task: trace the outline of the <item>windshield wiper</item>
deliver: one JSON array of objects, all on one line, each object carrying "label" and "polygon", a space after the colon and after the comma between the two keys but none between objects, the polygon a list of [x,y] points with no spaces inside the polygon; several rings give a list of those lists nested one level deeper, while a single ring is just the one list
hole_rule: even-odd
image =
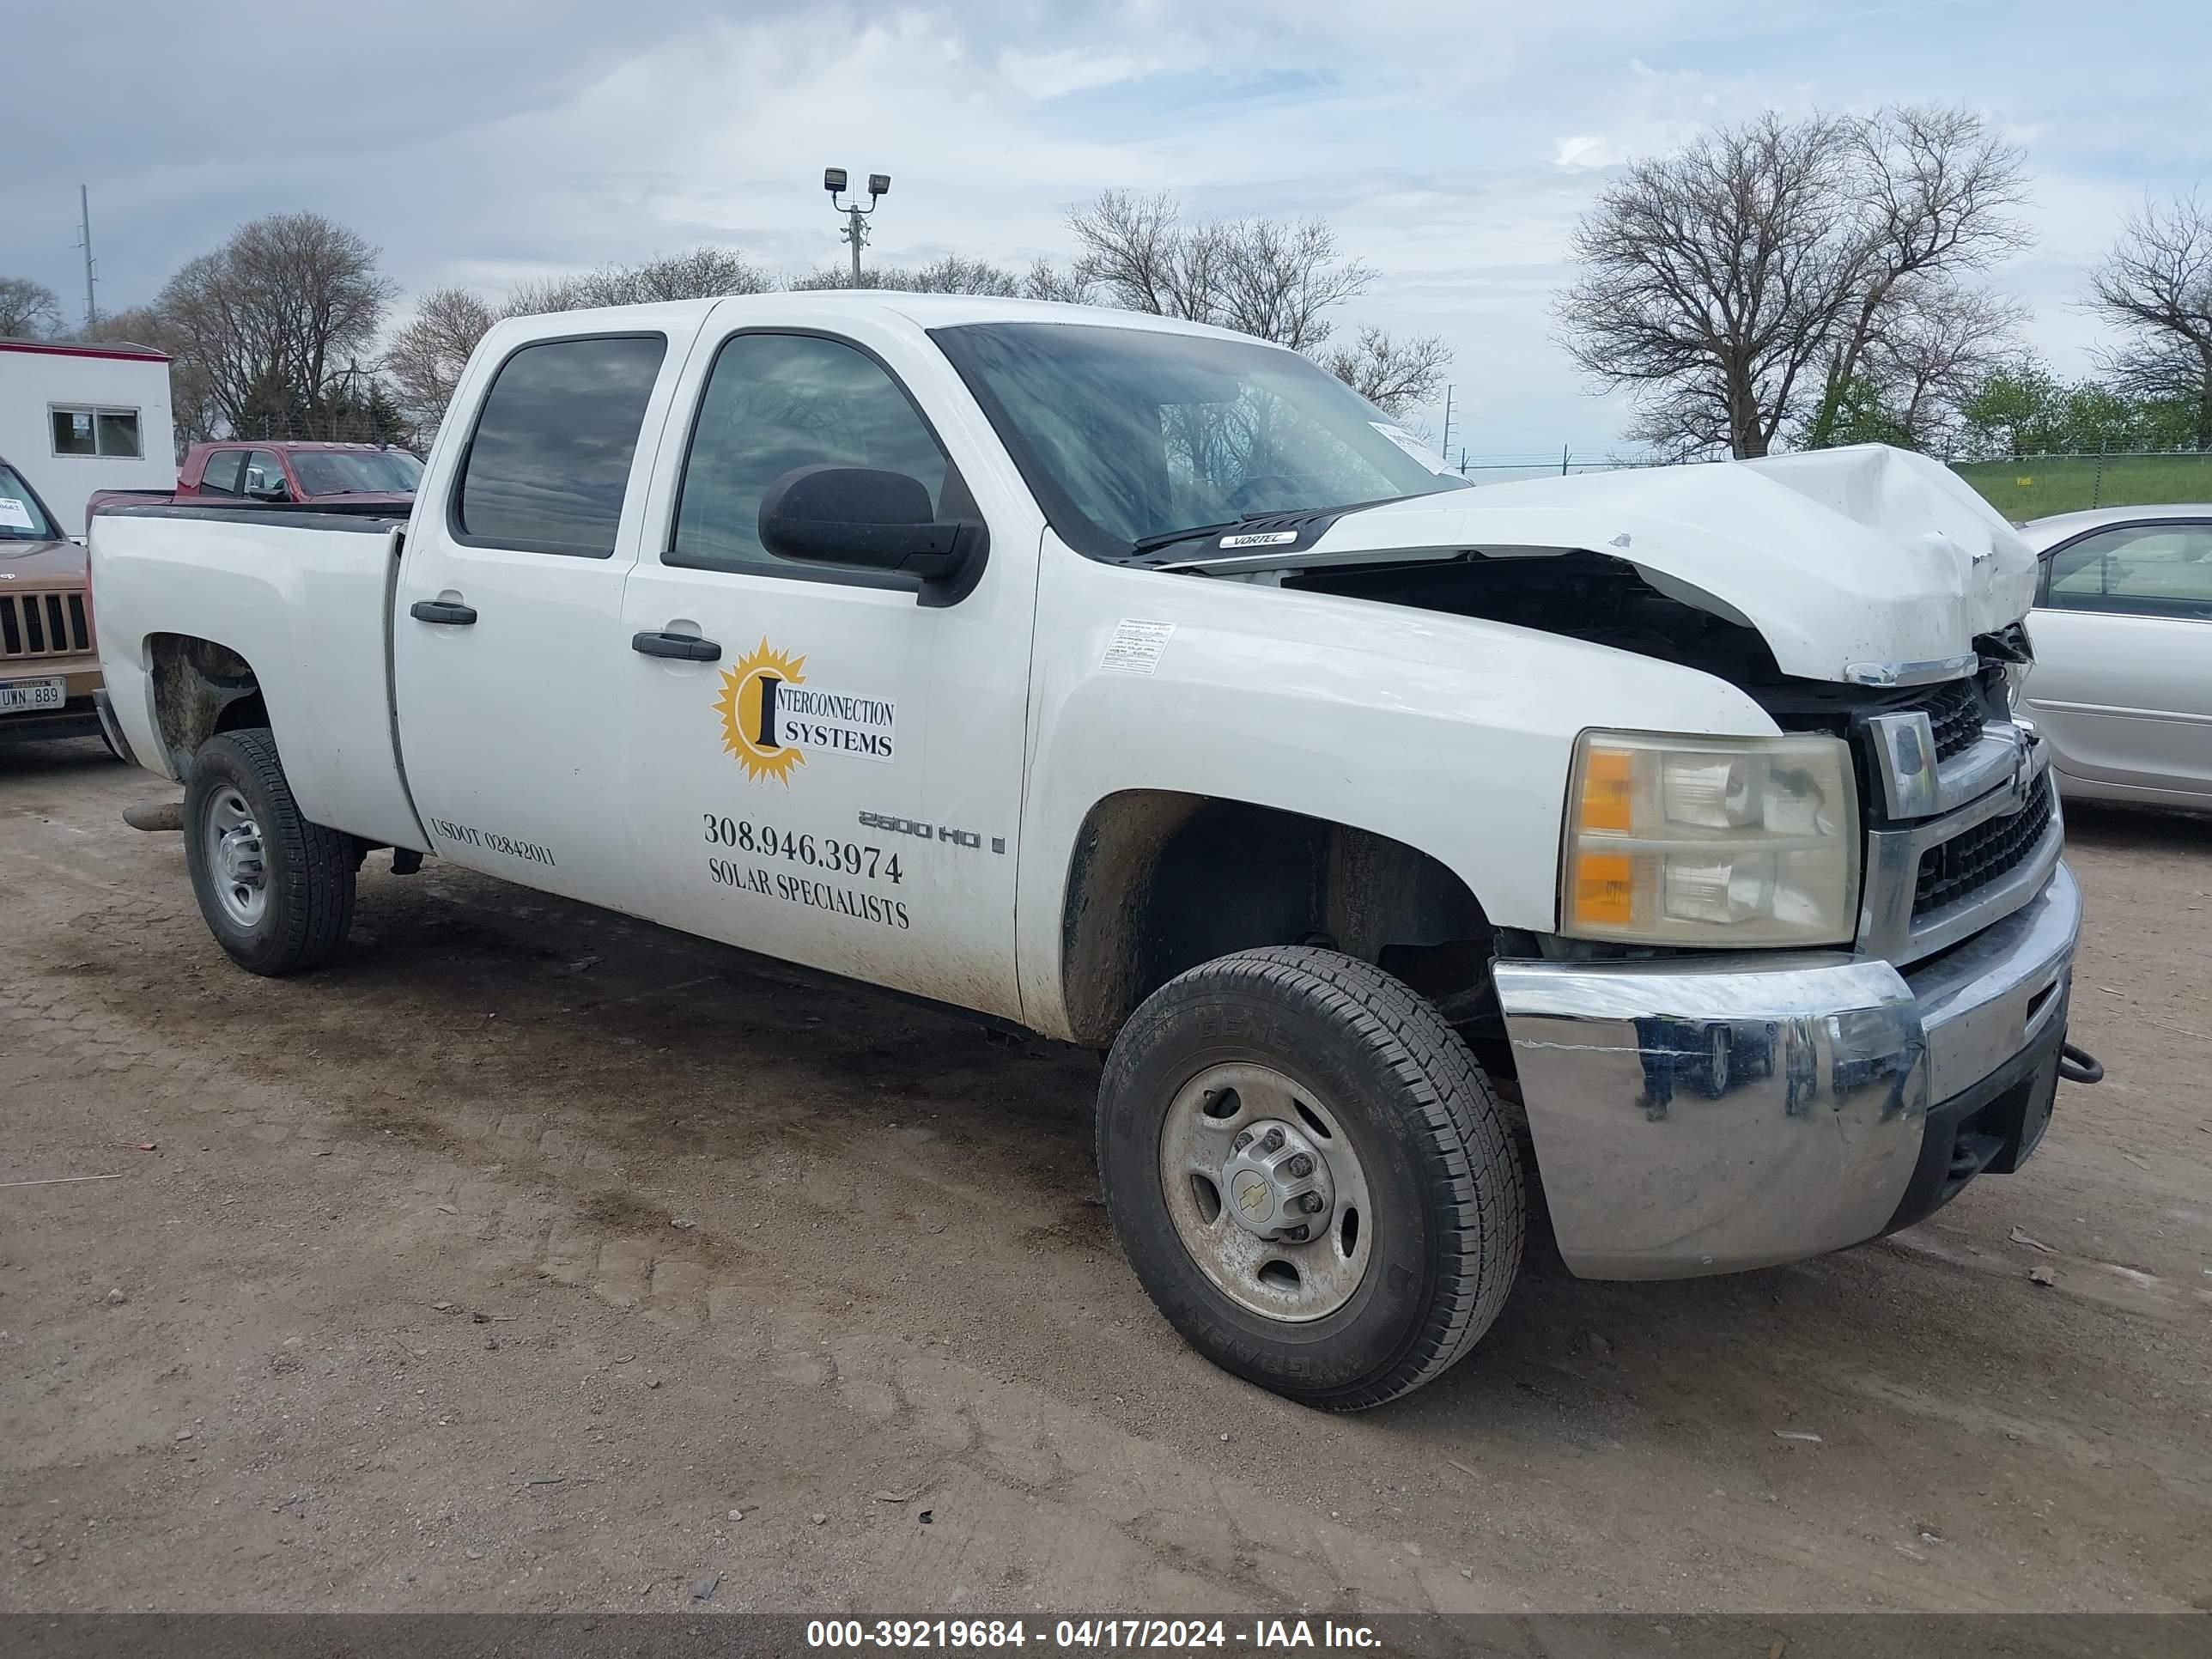
[{"label": "windshield wiper", "polygon": [[1255,521],[1285,517],[1286,509],[1267,509],[1243,513],[1232,520],[1160,532],[1136,539],[1131,544],[1130,556],[1135,556],[1181,543],[1224,532],[1232,532]]},{"label": "windshield wiper", "polygon": [[1235,520],[1158,533],[1133,541],[1128,556],[1134,557],[1183,542],[1239,529],[1260,521],[1287,521],[1304,523],[1316,537],[1340,517],[1401,501],[1419,498],[1416,495],[1379,498],[1332,507],[1308,508],[1276,508],[1244,512]]}]

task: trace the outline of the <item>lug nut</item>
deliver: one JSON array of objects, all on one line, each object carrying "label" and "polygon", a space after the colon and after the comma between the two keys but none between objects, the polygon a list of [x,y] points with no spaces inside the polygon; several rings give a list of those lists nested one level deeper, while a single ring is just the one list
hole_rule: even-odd
[{"label": "lug nut", "polygon": [[1309,1154],[1298,1153],[1287,1161],[1285,1167],[1288,1174],[1294,1178],[1304,1178],[1312,1175],[1315,1166],[1314,1160]]},{"label": "lug nut", "polygon": [[1319,1214],[1325,1206],[1325,1201],[1320,1193],[1310,1191],[1300,1197],[1299,1203],[1301,1210],[1306,1214]]},{"label": "lug nut", "polygon": [[1287,1228],[1285,1232],[1285,1238],[1292,1242],[1304,1242],[1309,1237],[1310,1229],[1306,1224],[1301,1223]]},{"label": "lug nut", "polygon": [[1272,1153],[1280,1149],[1285,1140],[1283,1130],[1279,1127],[1268,1129],[1260,1149],[1266,1153]]},{"label": "lug nut", "polygon": [[1239,1133],[1233,1141],[1233,1149],[1241,1152],[1249,1145],[1255,1137],[1255,1132],[1249,1129],[1246,1129]]}]

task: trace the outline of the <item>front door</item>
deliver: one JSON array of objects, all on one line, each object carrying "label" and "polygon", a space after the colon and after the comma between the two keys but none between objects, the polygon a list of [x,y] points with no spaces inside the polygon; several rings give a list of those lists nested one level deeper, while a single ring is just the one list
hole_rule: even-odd
[{"label": "front door", "polygon": [[2068,771],[2089,781],[2212,797],[2212,523],[2176,521],[2124,526],[2093,533],[2047,556],[2045,591],[2031,625],[2038,659],[2026,686],[2032,714],[2048,727]]},{"label": "front door", "polygon": [[643,554],[626,591],[624,625],[659,652],[668,639],[711,641],[712,662],[640,653],[629,674],[629,790],[650,849],[647,913],[671,925],[775,956],[970,1007],[1019,1017],[1013,964],[1013,909],[1036,542],[996,545],[975,589],[951,606],[923,606],[912,579],[787,562],[763,550],[757,531],[761,498],[775,479],[801,465],[835,463],[891,469],[921,480],[943,516],[994,516],[974,503],[928,413],[893,366],[902,349],[927,364],[930,349],[890,327],[855,319],[850,334],[750,328],[703,340],[677,394],[688,445],[665,456],[656,483],[658,546]]},{"label": "front door", "polygon": [[623,697],[635,662],[622,624],[623,586],[635,561],[649,453],[640,435],[658,433],[666,404],[665,364],[679,361],[689,335],[640,327],[629,332],[522,343],[455,398],[448,422],[471,422],[465,444],[441,441],[422,499],[447,504],[445,513],[420,513],[410,530],[394,598],[393,657],[399,741],[410,789],[436,854],[460,865],[588,902],[635,911],[638,893],[629,819],[620,801],[628,757]]}]

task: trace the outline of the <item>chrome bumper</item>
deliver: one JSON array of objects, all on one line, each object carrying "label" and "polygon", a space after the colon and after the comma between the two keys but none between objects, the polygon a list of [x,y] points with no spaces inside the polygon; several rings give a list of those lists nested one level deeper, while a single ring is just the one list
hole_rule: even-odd
[{"label": "chrome bumper", "polygon": [[1557,1240],[1570,1269],[1587,1278],[1648,1279],[1723,1273],[1802,1259],[1875,1237],[1895,1214],[1920,1157],[1930,1108],[1968,1091],[2063,1024],[2081,911],[2078,889],[2062,861],[2029,902],[1929,966],[1903,973],[1886,961],[1822,954],[1601,963],[1501,961],[1495,971]]}]

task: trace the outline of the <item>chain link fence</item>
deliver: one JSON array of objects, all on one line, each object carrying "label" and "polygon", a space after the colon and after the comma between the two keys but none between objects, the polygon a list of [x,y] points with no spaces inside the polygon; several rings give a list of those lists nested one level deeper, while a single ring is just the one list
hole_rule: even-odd
[{"label": "chain link fence", "polygon": [[1996,459],[1952,461],[1953,468],[2007,517],[2019,522],[2063,513],[2100,507],[2212,502],[2212,452],[2136,452],[2132,451],[2038,455]]},{"label": "chain link fence", "polygon": [[[1948,459],[1948,464],[2004,515],[2017,522],[2067,512],[2106,507],[2212,502],[2212,452],[2127,452],[2051,453],[2005,459]],[[1649,457],[1583,453],[1565,447],[1548,454],[1473,454],[1462,449],[1447,465],[1477,485],[1662,465]]]},{"label": "chain link fence", "polygon": [[310,441],[367,443],[404,447],[404,440],[412,435],[411,429],[386,415],[362,408],[288,415],[269,414],[249,416],[236,422],[228,437],[242,441]]}]

